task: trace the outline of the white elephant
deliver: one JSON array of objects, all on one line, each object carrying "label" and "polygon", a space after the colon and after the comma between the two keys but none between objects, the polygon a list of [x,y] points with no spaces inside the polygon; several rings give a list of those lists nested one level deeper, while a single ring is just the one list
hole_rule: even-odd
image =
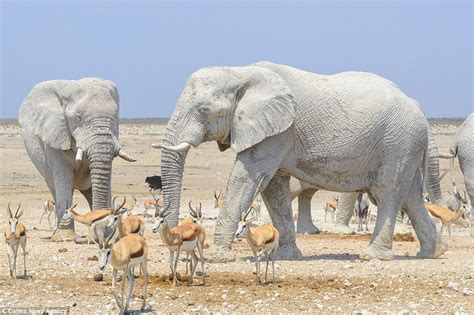
[{"label": "white elephant", "polygon": [[453,163],[453,159],[457,156],[460,167],[463,174],[465,186],[468,194],[471,208],[470,225],[471,223],[470,232],[471,236],[474,236],[474,215],[472,209],[474,202],[474,113],[471,113],[466,119],[461,126],[455,137],[454,143],[450,150],[450,154],[440,154],[441,158],[451,158],[451,172],[454,194],[458,200],[466,202],[458,192],[454,182]]},{"label": "white elephant", "polygon": [[165,208],[169,207],[168,224],[176,225],[178,220],[183,169],[188,149],[205,141],[217,141],[220,151],[231,148],[237,155],[228,183],[224,209],[220,212],[216,224],[214,249],[207,254],[214,260],[231,260],[235,258],[230,248],[241,214],[249,208],[256,195],[260,192],[274,224],[281,234],[278,255],[283,258],[299,258],[301,254],[295,243],[295,231],[292,214],[289,181],[291,175],[320,189],[344,192],[368,192],[378,205],[377,223],[370,243],[362,258],[389,259],[393,258],[392,239],[395,222],[401,206],[405,207],[417,233],[421,248],[419,257],[436,257],[445,252],[446,246],[437,235],[434,225],[424,208],[422,196],[422,180],[420,165],[428,159],[428,123],[416,101],[406,96],[394,83],[370,73],[346,72],[333,75],[319,75],[267,61],[241,67],[213,67],[201,69],[190,76],[169,122],[163,144],[153,146],[162,148],[161,167]]},{"label": "white elephant", "polygon": [[118,140],[119,95],[114,82],[96,78],[86,78],[76,81],[57,80],[38,83],[27,96],[19,109],[19,121],[25,146],[31,160],[45,180],[55,200],[58,229],[53,236],[53,240],[71,240],[74,236],[74,225],[71,219],[62,221],[66,207],[71,206],[73,189],[78,189],[87,200],[91,209],[110,207],[112,160],[117,155],[128,161],[136,161],[121,149]]}]

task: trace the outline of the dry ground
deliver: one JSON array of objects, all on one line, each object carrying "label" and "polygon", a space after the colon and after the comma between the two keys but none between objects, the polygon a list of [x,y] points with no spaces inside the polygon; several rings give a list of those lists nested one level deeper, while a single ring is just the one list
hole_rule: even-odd
[{"label": "dry ground", "polygon": [[[152,234],[149,222],[145,234],[150,249],[147,309],[153,312],[184,312],[199,311],[222,312],[383,312],[446,312],[474,313],[474,241],[465,230],[456,230],[453,237],[447,239],[450,250],[439,259],[419,260],[413,258],[419,247],[418,242],[394,242],[395,260],[387,262],[358,260],[357,255],[368,243],[369,235],[338,236],[325,234],[298,236],[297,242],[305,258],[300,261],[277,261],[276,283],[255,287],[255,266],[245,241],[234,241],[239,260],[230,264],[206,264],[206,286],[200,286],[202,278],[196,277],[192,286],[173,287],[171,282],[162,280],[169,272],[167,251],[156,234]],[[29,160],[15,124],[4,124],[0,127],[1,169],[0,191],[1,223],[6,220],[4,210],[8,202],[15,204],[21,201],[26,211],[22,219],[28,229],[27,258],[28,277],[14,280],[9,278],[7,258],[2,248],[0,256],[0,306],[69,306],[73,314],[101,313],[117,313],[118,309],[111,291],[110,268],[105,271],[104,282],[95,282],[92,276],[98,272],[97,261],[91,260],[98,253],[95,245],[76,245],[72,243],[51,243],[48,238],[51,234],[46,220],[39,226],[43,200],[50,197],[46,185]],[[162,140],[164,128],[161,124],[122,124],[120,141],[129,153],[138,158],[137,163],[128,163],[117,159],[114,164],[113,185],[114,194],[136,195],[140,202],[149,197],[143,181],[147,175],[159,174],[160,151],[148,148],[150,144]],[[188,200],[203,201],[204,216],[211,218],[204,223],[211,245],[216,212],[213,208],[213,190],[224,188],[234,158],[231,152],[220,153],[214,143],[208,143],[190,151],[187,161],[182,196],[184,211]],[[318,192],[313,200],[313,214],[316,224],[323,227],[328,226],[323,221],[322,204],[337,194],[329,192]],[[436,125],[436,139],[441,151],[448,151],[456,125]],[[137,279],[131,309],[140,308],[143,277]],[[86,211],[86,202],[77,192],[75,198],[81,211]],[[16,269],[20,275],[24,269],[20,258]],[[456,164],[458,185],[463,187],[459,169]],[[443,190],[449,190],[449,182],[446,178],[442,184]],[[86,232],[84,226],[77,226],[78,233]],[[448,168],[447,161],[441,161],[441,168]]]}]

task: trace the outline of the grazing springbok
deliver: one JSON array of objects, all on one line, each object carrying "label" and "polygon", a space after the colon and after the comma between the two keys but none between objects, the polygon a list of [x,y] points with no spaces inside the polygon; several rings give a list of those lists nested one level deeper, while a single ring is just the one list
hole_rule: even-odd
[{"label": "grazing springbok", "polygon": [[359,194],[355,202],[354,208],[357,216],[358,218],[358,231],[363,231],[363,226],[365,223],[365,231],[368,231],[368,226],[369,208],[370,202],[367,193],[359,193]]},{"label": "grazing springbok", "polygon": [[[205,283],[205,278],[203,254],[205,235],[204,229],[200,225],[192,223],[187,223],[170,229],[165,220],[167,214],[165,214],[167,209],[160,211],[157,207],[156,212],[155,223],[153,227],[153,233],[159,232],[163,242],[170,252],[170,268],[173,275],[175,286],[179,285],[176,274],[179,257],[181,251],[185,251],[193,259],[191,273],[188,279],[188,286],[192,282],[194,273],[197,266],[198,257],[193,249],[197,248],[200,256],[199,258],[201,262],[203,286]],[[176,251],[176,258],[173,256]]]},{"label": "grazing springbok", "polygon": [[450,210],[449,208],[440,206],[432,203],[426,203],[425,207],[430,215],[441,220],[440,237],[442,234],[444,227],[447,227],[449,238],[451,235],[451,227],[450,229],[451,224],[456,224],[461,226],[465,228],[469,227],[469,220],[462,209],[459,209],[455,211]]},{"label": "grazing springbok", "polygon": [[[261,209],[262,199],[258,196],[255,201],[251,203],[251,209],[255,214],[255,218],[260,221]],[[221,190],[217,196],[217,191],[214,191],[214,209],[223,209],[225,197]]]},{"label": "grazing springbok", "polygon": [[49,228],[51,228],[51,221],[49,218],[53,213],[54,217],[54,226],[56,227],[58,223],[56,217],[56,204],[53,199],[49,199],[45,201],[43,205],[43,214],[41,214],[40,223],[39,223],[40,225],[43,220],[43,216],[46,214],[48,214],[47,216],[49,224]]},{"label": "grazing springbok", "polygon": [[[147,263],[148,247],[143,237],[137,234],[130,234],[125,236],[116,242],[112,242],[113,234],[110,234],[103,243],[99,247],[100,258],[99,261],[99,267],[102,271],[109,263],[113,269],[112,274],[112,290],[116,301],[122,314],[127,312],[131,295],[135,283],[132,268],[139,265],[144,275],[144,292],[143,296],[142,311],[146,305],[148,273],[147,272]],[[123,271],[122,278],[122,290],[121,301],[119,301],[115,291],[115,284],[117,280],[117,271],[119,270]],[[127,299],[124,306],[123,300],[126,277],[129,281],[129,289]]]},{"label": "grazing springbok", "polygon": [[338,198],[336,197],[333,198],[334,202],[326,202],[324,208],[325,213],[324,222],[327,222],[327,216],[329,213],[330,217],[330,223],[334,223],[335,221],[335,213],[337,209],[337,206]]},{"label": "grazing springbok", "polygon": [[23,209],[20,210],[21,206],[20,203],[14,215],[13,214],[10,207],[10,202],[8,205],[8,211],[7,213],[9,217],[8,225],[6,226],[5,235],[5,239],[10,272],[10,277],[16,278],[16,263],[17,253],[19,245],[21,245],[23,253],[24,261],[24,276],[26,276],[26,229],[24,225],[18,221],[19,217],[23,214]]},{"label": "grazing springbok", "polygon": [[249,209],[242,218],[238,225],[236,236],[239,237],[243,234],[245,235],[246,239],[252,250],[256,263],[256,285],[260,284],[260,262],[259,257],[264,253],[266,257],[265,283],[267,281],[267,277],[269,261],[271,258],[272,262],[272,283],[275,283],[275,257],[278,246],[279,238],[279,231],[271,224],[267,224],[254,228],[250,227],[250,222],[254,220],[254,219],[247,220],[248,215],[251,213],[252,209]]},{"label": "grazing springbok", "polygon": [[[106,208],[98,210],[90,211],[85,214],[81,215],[74,211],[77,204],[70,208],[65,211],[63,218],[68,219],[71,217],[76,221],[85,225],[88,227],[88,244],[90,244],[90,240],[94,241],[90,233],[91,229],[96,232],[95,226],[105,227],[108,222],[109,216],[115,212],[122,208],[126,201],[125,196],[123,202],[119,207],[114,207],[114,203],[117,196],[113,198],[112,204],[114,208]],[[99,238],[98,234],[95,235]]]},{"label": "grazing springbok", "polygon": [[132,197],[133,201],[127,201],[122,207],[122,209],[125,209],[127,213],[127,215],[131,216],[132,215],[132,211],[136,205],[137,208],[138,206],[138,202],[134,195],[132,195]]}]

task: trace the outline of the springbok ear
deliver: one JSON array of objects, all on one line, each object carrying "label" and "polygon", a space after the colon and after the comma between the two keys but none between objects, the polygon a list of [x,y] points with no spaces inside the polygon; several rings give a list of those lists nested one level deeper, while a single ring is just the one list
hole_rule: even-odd
[{"label": "springbok ear", "polygon": [[280,133],[288,129],[293,123],[295,116],[295,103],[293,97],[292,91],[284,80],[272,70],[256,66],[249,66],[247,72],[250,75],[244,84],[236,91],[236,98],[237,106],[234,113],[231,131],[231,139],[230,143],[232,150],[238,153],[243,151],[257,144],[266,138]]},{"label": "springbok ear", "polygon": [[58,89],[65,88],[64,81],[47,81],[49,82],[40,83],[35,86],[25,99],[19,110],[19,123],[22,128],[27,134],[32,133],[40,137],[43,142],[56,149],[67,150],[71,149],[71,136],[64,113],[65,109],[65,103]]}]

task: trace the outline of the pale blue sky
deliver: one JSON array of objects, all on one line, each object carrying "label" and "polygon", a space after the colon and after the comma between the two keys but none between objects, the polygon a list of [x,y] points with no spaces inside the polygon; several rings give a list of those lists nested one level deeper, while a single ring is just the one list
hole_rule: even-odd
[{"label": "pale blue sky", "polygon": [[75,79],[87,76],[99,76],[117,82],[121,98],[121,117],[167,117],[171,114],[188,75],[201,67],[213,65],[243,65],[261,60],[266,60],[290,65],[314,72],[327,74],[350,70],[374,72],[395,82],[411,97],[415,98],[421,103],[429,117],[461,117],[473,112],[473,6],[471,1],[373,1],[367,2],[345,1],[276,1],[225,1],[11,1],[1,0],[1,81],[0,118],[14,118],[23,99],[36,82],[54,79]]}]

